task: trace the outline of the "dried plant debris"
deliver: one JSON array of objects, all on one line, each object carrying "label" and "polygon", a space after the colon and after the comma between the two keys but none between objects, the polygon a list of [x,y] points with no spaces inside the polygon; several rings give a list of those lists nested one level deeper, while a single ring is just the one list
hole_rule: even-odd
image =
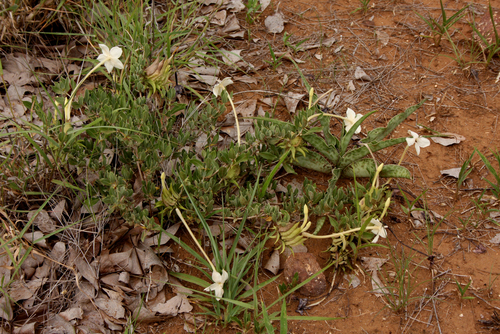
[{"label": "dried plant debris", "polygon": [[483,325],[482,327],[486,329],[495,330],[500,330],[500,317],[497,311],[498,310],[493,310],[493,315],[491,316],[491,320],[477,320]]}]

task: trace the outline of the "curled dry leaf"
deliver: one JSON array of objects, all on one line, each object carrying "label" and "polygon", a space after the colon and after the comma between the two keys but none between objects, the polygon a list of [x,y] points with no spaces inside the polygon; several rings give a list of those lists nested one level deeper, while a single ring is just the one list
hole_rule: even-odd
[{"label": "curled dry leaf", "polygon": [[274,250],[269,259],[264,266],[264,269],[266,269],[275,275],[278,273],[280,266],[280,254],[278,250]]},{"label": "curled dry leaf", "polygon": [[357,80],[372,81],[372,78],[368,75],[366,73],[362,68],[358,66],[355,70],[355,79]]},{"label": "curled dry leaf", "polygon": [[439,144],[443,146],[448,146],[460,143],[461,141],[465,141],[467,139],[463,136],[458,134],[450,133],[442,133],[442,135],[446,135],[448,137],[431,137],[431,138],[434,142]]}]

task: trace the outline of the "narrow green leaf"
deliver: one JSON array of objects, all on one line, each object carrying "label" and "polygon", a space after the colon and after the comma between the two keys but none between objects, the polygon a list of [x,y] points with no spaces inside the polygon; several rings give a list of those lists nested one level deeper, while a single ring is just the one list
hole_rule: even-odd
[{"label": "narrow green leaf", "polygon": [[359,119],[341,139],[340,142],[340,155],[344,155],[348,145],[351,140],[353,135],[357,128],[361,125],[363,121],[377,111],[375,110],[366,114]]},{"label": "narrow green leaf", "polygon": [[336,164],[339,158],[339,154],[335,148],[328,145],[322,138],[317,135],[313,134],[309,134],[311,135],[305,135],[301,137],[316,149],[323,155],[327,158],[334,164]]},{"label": "narrow green leaf", "polygon": [[380,141],[388,135],[400,124],[410,115],[423,105],[426,101],[428,100],[424,99],[416,105],[410,107],[403,112],[395,116],[390,120],[385,128],[377,128],[369,132],[366,138],[361,141],[364,143],[370,143],[374,141]]},{"label": "narrow green leaf", "polygon": [[366,156],[371,152],[375,152],[385,148],[405,142],[407,138],[396,138],[390,139],[385,141],[372,143],[369,144],[369,149],[365,146],[360,147],[352,150],[346,153],[339,161],[337,166],[342,169],[355,161],[360,159]]}]

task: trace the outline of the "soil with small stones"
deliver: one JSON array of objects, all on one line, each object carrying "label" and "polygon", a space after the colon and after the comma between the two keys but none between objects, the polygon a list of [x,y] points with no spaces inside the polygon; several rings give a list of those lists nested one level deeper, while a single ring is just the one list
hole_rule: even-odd
[{"label": "soil with small stones", "polygon": [[[394,137],[405,136],[409,129],[423,135],[431,134],[428,130],[462,135],[466,139],[458,144],[446,147],[433,142],[417,156],[412,147],[402,163],[412,172],[413,180],[394,180],[390,183],[396,190],[391,214],[384,220],[391,232],[382,243],[391,247],[392,251],[377,247],[363,250],[361,256],[388,258],[380,273],[388,284],[396,286],[402,282],[397,276],[398,266],[404,258],[411,258],[403,291],[407,296],[405,305],[395,313],[385,298],[374,293],[369,273],[362,270],[361,263],[353,273],[362,281],[358,287],[351,286],[344,273],[325,272],[329,285],[335,276],[335,288],[320,305],[305,310],[304,315],[320,317],[339,317],[334,321],[289,321],[288,333],[474,333],[489,332],[498,326],[492,318],[494,311],[500,309],[499,246],[489,241],[500,231],[500,227],[479,210],[475,200],[486,210],[496,209],[498,204],[487,190],[481,202],[480,196],[489,186],[484,179],[494,180],[477,156],[473,160],[473,172],[456,197],[456,179],[443,176],[440,171],[461,166],[476,148],[492,160],[491,151],[499,147],[498,126],[500,85],[494,82],[500,66],[497,56],[487,68],[483,62],[484,56],[473,42],[470,24],[476,15],[487,12],[487,1],[479,1],[448,31],[454,44],[443,38],[439,46],[434,45],[427,25],[416,14],[440,18],[439,1],[372,1],[366,13],[360,11],[350,14],[360,4],[355,1],[307,1],[285,0],[271,5],[248,29],[251,34],[245,41],[225,40],[224,49],[243,49],[242,57],[260,69],[252,75],[259,82],[255,85],[232,85],[235,98],[238,102],[277,96],[277,92],[306,92],[296,68],[286,60],[274,70],[270,65],[269,42],[275,52],[288,51],[283,44],[283,34],[268,34],[263,21],[277,9],[286,17],[285,29],[294,43],[302,40],[315,41],[334,36],[337,41],[332,47],[294,53],[294,58],[305,61],[299,67],[319,95],[331,89],[341,96],[340,101],[329,111],[343,115],[348,106],[362,115],[374,109],[379,111],[364,123],[363,133],[385,124],[393,116],[427,97],[427,102],[393,133]],[[429,240],[425,229],[398,209],[404,202],[398,187],[412,200],[424,192],[426,208],[445,217],[433,239],[432,255],[428,256]],[[327,243],[308,240],[305,245],[323,267],[328,263]],[[397,164],[404,149],[404,144],[384,151],[376,155],[380,162]],[[286,177],[301,182],[306,175],[320,186],[326,186],[329,177],[303,170],[298,175]],[[265,289],[260,296],[267,304],[279,297],[278,286],[285,281],[281,276],[273,285]],[[149,327],[158,333],[179,328],[182,324],[174,319]],[[470,3],[464,1],[443,1],[448,17]],[[279,100],[274,114],[282,119],[292,119],[283,101]],[[371,77],[371,81],[354,80],[354,71],[359,66]],[[287,308],[289,316],[297,316],[298,298],[292,298]],[[462,299],[456,283],[465,287],[470,281],[470,286]],[[227,329],[210,328],[216,332],[234,332]],[[245,15],[239,15],[240,24],[245,24]],[[349,90],[349,81],[355,85],[355,91]],[[306,106],[305,98],[298,108]],[[454,48],[462,55],[457,58]],[[269,277],[262,273],[262,281]],[[329,233],[328,227],[320,233]]]}]

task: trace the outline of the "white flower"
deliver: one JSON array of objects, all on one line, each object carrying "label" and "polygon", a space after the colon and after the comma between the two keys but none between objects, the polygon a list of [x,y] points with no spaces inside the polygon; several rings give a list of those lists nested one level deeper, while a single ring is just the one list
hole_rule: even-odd
[{"label": "white flower", "polygon": [[[344,119],[346,129],[347,133],[351,128],[363,115],[361,114],[356,114],[352,109],[348,108],[346,114],[347,117],[345,118]],[[361,132],[361,126],[360,126],[355,130],[355,134],[357,134]]]},{"label": "white flower", "polygon": [[421,137],[416,133],[410,130],[407,132],[413,137],[409,138],[406,138],[406,139],[408,146],[411,146],[415,144],[415,148],[418,156],[420,152],[420,148],[424,148],[430,145],[430,141],[426,138]]},{"label": "white flower", "polygon": [[213,291],[215,292],[216,300],[219,301],[221,297],[222,297],[224,292],[223,287],[224,283],[228,278],[228,273],[224,270],[222,270],[222,275],[215,271],[212,274],[212,279],[214,282],[213,284],[204,289],[204,291]]},{"label": "white flower", "polygon": [[115,68],[119,69],[123,69],[124,67],[123,63],[118,59],[122,54],[122,49],[119,47],[113,47],[110,51],[107,46],[103,44],[99,44],[100,48],[101,48],[103,53],[99,55],[97,59],[99,62],[103,62],[104,65],[110,74],[114,67]]},{"label": "white flower", "polygon": [[379,238],[379,237],[386,238],[387,236],[387,232],[381,222],[377,219],[373,219],[370,221],[370,225],[377,227],[375,228],[370,230],[375,236],[373,240],[371,241],[376,244]]},{"label": "white flower", "polygon": [[220,94],[221,96],[222,91],[225,90],[225,87],[231,84],[233,84],[233,81],[228,76],[221,81],[218,80],[219,83],[214,86],[213,91],[214,94],[217,98]]}]

